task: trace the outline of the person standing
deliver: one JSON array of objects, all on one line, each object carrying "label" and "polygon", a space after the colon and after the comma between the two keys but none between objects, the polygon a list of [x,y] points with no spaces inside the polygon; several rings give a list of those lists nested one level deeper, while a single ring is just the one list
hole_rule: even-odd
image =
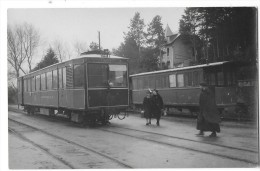
[{"label": "person standing", "polygon": [[197,130],[201,130],[200,131],[197,135],[204,135],[204,131],[210,131],[212,132],[210,136],[211,137],[215,137],[217,136],[216,132],[220,132],[220,128],[219,124],[221,120],[220,119],[219,113],[217,108],[214,95],[212,91],[211,91],[206,83],[202,83],[200,84],[201,90],[199,101],[200,112],[198,116],[197,123]]},{"label": "person standing", "polygon": [[153,90],[152,101],[152,112],[157,121],[156,123],[158,127],[159,125],[160,127],[160,122],[159,124],[161,116],[161,115],[163,108],[163,102],[162,98],[158,92],[159,91],[155,89]]},{"label": "person standing", "polygon": [[150,125],[151,123],[151,116],[152,118],[151,110],[152,106],[151,101],[151,94],[150,90],[148,90],[146,96],[145,98],[144,96],[143,102],[144,116],[146,119],[146,125]]}]

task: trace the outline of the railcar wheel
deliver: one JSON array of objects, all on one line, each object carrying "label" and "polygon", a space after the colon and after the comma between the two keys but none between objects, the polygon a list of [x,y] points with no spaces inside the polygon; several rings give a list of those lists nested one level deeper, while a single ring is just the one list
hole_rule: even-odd
[{"label": "railcar wheel", "polygon": [[122,120],[126,117],[127,113],[128,112],[120,112],[118,115],[118,119]]},{"label": "railcar wheel", "polygon": [[113,118],[113,114],[109,114],[109,120],[112,120]]}]

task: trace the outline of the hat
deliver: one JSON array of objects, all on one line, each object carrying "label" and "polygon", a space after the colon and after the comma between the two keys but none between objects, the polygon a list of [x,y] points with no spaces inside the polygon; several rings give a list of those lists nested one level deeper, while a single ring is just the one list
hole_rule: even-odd
[{"label": "hat", "polygon": [[152,90],[158,93],[158,90],[156,89]]},{"label": "hat", "polygon": [[150,88],[147,90],[147,93],[151,93],[152,92]]},{"label": "hat", "polygon": [[201,84],[200,82],[200,86],[204,86],[204,87],[208,86],[206,82],[202,82]]}]

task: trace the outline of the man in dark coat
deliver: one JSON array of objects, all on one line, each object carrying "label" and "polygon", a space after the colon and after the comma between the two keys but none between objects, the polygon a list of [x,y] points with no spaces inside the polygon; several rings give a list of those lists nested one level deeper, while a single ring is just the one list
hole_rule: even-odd
[{"label": "man in dark coat", "polygon": [[153,90],[152,103],[152,112],[157,121],[156,123],[158,127],[160,125],[159,120],[160,122],[161,115],[163,108],[163,102],[162,98],[158,92],[159,91],[155,89]]},{"label": "man in dark coat", "polygon": [[145,98],[144,96],[143,102],[144,116],[146,119],[146,125],[150,125],[151,123],[151,119],[152,115],[151,111],[152,107],[151,96],[151,92],[152,91],[148,90],[146,96]]},{"label": "man in dark coat", "polygon": [[200,111],[197,122],[197,129],[200,130],[200,133],[196,135],[204,135],[204,131],[210,131],[213,133],[209,136],[212,137],[216,137],[216,132],[220,132],[220,129],[219,124],[221,120],[220,119],[219,113],[216,105],[215,98],[213,93],[209,88],[206,83],[202,83],[200,84],[201,88],[201,91],[199,101]]}]

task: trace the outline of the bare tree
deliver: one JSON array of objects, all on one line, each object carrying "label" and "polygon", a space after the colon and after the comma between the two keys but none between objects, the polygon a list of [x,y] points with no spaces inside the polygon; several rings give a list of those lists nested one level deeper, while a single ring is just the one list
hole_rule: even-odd
[{"label": "bare tree", "polygon": [[65,61],[63,60],[69,59],[71,58],[71,54],[70,49],[66,44],[59,40],[55,40],[54,43],[53,48],[54,46],[54,50],[60,62]]},{"label": "bare tree", "polygon": [[13,29],[9,26],[8,27],[7,31],[8,51],[8,61],[13,68],[14,68],[16,75],[16,77],[19,77],[19,71],[21,70],[25,73],[22,69],[21,66],[24,61],[26,58],[26,56],[22,53],[23,51],[23,42],[22,44],[23,39],[23,35],[21,29],[22,28],[17,27]]},{"label": "bare tree", "polygon": [[25,23],[24,24],[13,26],[8,25],[7,35],[8,43],[8,61],[10,64],[14,69],[16,73],[16,76],[19,77],[19,75],[20,69],[25,75],[26,73],[22,67],[23,62],[27,59],[28,66],[30,72],[32,68],[31,65],[32,59],[37,47],[38,47],[40,38],[39,33],[32,25]]},{"label": "bare tree", "polygon": [[76,41],[74,44],[74,48],[76,52],[76,53],[78,56],[82,53],[88,51],[87,43],[83,43],[83,42]]},{"label": "bare tree", "polygon": [[32,68],[31,64],[33,56],[35,52],[37,47],[38,47],[40,39],[40,36],[39,31],[36,30],[33,25],[26,23],[24,23],[23,26],[24,35],[24,39],[23,43],[25,54],[26,56],[29,69],[29,72],[31,72]]}]

